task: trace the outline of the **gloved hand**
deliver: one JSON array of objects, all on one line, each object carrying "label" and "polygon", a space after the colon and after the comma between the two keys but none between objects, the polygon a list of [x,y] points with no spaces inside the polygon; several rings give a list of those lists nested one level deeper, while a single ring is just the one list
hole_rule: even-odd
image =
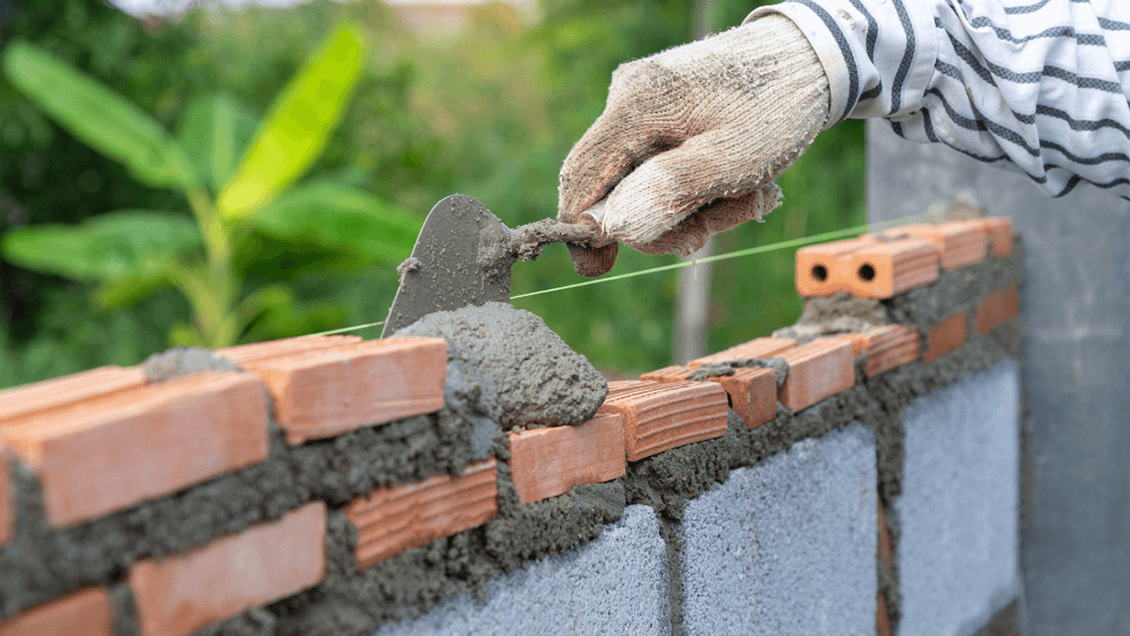
[{"label": "gloved hand", "polygon": [[[778,205],[781,191],[771,182],[801,155],[828,120],[829,86],[822,65],[802,32],[786,17],[770,13],[740,27],[636,61],[622,64],[613,74],[605,110],[568,154],[560,173],[558,220],[565,222],[598,224],[605,235],[647,253],[675,253],[685,257],[704,245],[712,235],[754,218],[758,220]],[[598,277],[614,265],[618,244],[593,249],[569,245],[575,268],[582,275]],[[607,195],[599,214],[584,213]]]}]

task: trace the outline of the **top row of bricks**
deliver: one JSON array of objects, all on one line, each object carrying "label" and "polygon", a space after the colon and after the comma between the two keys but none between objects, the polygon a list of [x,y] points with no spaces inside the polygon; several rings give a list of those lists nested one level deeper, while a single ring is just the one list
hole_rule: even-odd
[{"label": "top row of bricks", "polygon": [[[0,475],[6,468],[4,452],[12,452],[37,474],[42,488],[46,513],[53,527],[70,527],[268,459],[268,399],[289,446],[338,436],[355,429],[437,411],[444,406],[447,346],[442,338],[398,338],[365,342],[355,336],[321,336],[272,341],[217,350],[213,353],[238,364],[243,372],[204,372],[151,383],[140,368],[105,367],[56,379],[0,391]],[[4,493],[0,491],[0,543],[4,542],[5,528]]]},{"label": "top row of bricks", "polygon": [[991,240],[993,257],[1008,255],[1012,249],[1012,225],[1010,219],[994,217],[967,221],[910,225],[875,234],[866,234],[857,238],[806,247],[798,250],[796,261],[796,287],[803,297],[826,296],[839,292],[849,292],[855,297],[885,299],[936,280],[941,269],[952,270],[979,262],[986,258]]}]

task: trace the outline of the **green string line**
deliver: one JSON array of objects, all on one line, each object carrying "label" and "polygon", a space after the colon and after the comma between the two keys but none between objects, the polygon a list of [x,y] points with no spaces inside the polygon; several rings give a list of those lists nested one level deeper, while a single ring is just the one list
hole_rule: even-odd
[{"label": "green string line", "polygon": [[[863,225],[785,241],[768,245],[749,248],[698,259],[681,261],[676,263],[620,274],[596,278],[558,287],[510,296],[510,301],[546,294],[655,273],[689,267],[699,263],[711,263],[735,258],[760,254],[812,244],[857,236],[869,230],[908,223],[933,214],[928,212],[899,219]],[[386,321],[371,323],[310,334],[304,337],[311,337],[338,334],[383,325]]]},{"label": "green string line", "polygon": [[782,242],[774,244],[744,249],[724,254],[684,261],[627,273],[609,276],[605,276],[559,287],[511,296],[511,301],[539,295],[643,275],[693,266],[698,263],[710,263],[739,257],[765,253],[788,248],[802,246],[812,243],[849,237],[857,235],[868,229],[866,225]]},{"label": "green string line", "polygon": [[361,329],[383,325],[387,320],[383,321],[348,327],[325,331],[306,335],[301,337],[311,337],[329,335],[333,335]]}]

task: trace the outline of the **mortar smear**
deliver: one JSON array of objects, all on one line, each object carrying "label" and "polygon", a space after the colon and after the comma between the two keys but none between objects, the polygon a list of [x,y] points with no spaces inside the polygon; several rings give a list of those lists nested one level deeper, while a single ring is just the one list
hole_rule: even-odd
[{"label": "mortar smear", "polygon": [[590,419],[603,402],[608,390],[605,379],[584,356],[574,351],[537,316],[504,303],[492,302],[483,305],[433,313],[397,332],[394,336],[443,337],[449,342],[448,371],[445,392],[447,405],[468,418],[485,417],[500,423],[503,428],[578,425]]},{"label": "mortar smear", "polygon": [[142,364],[146,378],[151,382],[167,380],[182,376],[205,371],[233,372],[242,370],[237,364],[225,358],[215,355],[211,350],[179,345],[166,351],[150,355]]}]

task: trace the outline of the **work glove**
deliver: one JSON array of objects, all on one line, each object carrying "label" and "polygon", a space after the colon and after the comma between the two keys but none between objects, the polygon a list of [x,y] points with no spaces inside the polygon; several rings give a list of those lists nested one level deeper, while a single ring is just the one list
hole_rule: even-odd
[{"label": "work glove", "polygon": [[560,173],[558,221],[588,224],[613,242],[598,248],[568,245],[578,274],[599,276],[614,266],[619,240],[642,252],[688,255],[704,245],[712,235],[768,213],[779,204],[781,193],[773,181],[798,158],[828,121],[829,85],[822,66],[806,37],[787,17],[769,13],[739,27],[620,66],[613,74],[605,110],[568,154]]}]

